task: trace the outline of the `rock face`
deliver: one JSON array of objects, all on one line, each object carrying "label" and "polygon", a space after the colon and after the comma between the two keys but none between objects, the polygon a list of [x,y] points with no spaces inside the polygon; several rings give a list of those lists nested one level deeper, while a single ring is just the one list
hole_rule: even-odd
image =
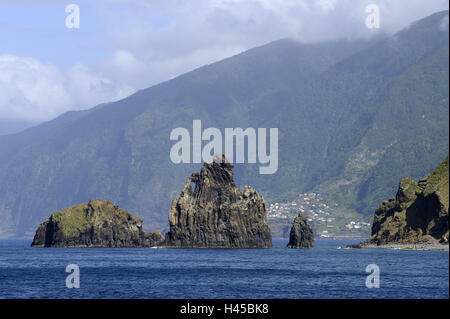
[{"label": "rock face", "polygon": [[290,233],[290,238],[288,243],[287,248],[314,248],[314,235],[312,229],[303,213],[299,213],[299,215],[295,219],[292,227]]},{"label": "rock face", "polygon": [[364,243],[360,245],[362,247],[370,245],[385,245],[395,243],[402,244],[435,243],[448,244],[449,232],[448,217],[449,195],[449,158],[447,157],[428,177],[417,182],[409,178],[405,178],[401,180],[396,196],[382,203],[376,211],[373,224],[371,237]]},{"label": "rock face", "polygon": [[200,173],[194,173],[188,180],[180,196],[173,200],[169,213],[170,230],[166,235],[165,246],[181,248],[268,248],[272,247],[272,240],[270,230],[267,223],[267,214],[265,200],[254,189],[245,185],[243,193],[237,188],[233,180],[233,165],[227,162],[224,156],[220,158],[216,157],[213,163],[205,163]]},{"label": "rock face", "polygon": [[89,204],[80,204],[54,213],[43,223],[38,228],[31,246],[38,247],[150,247],[159,245],[164,239],[159,231],[152,233],[144,232],[142,228],[143,221],[139,218],[105,200],[90,200]]}]

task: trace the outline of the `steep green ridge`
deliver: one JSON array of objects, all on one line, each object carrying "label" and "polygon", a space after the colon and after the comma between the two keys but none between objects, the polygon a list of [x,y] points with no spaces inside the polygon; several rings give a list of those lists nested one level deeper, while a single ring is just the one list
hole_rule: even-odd
[{"label": "steep green ridge", "polygon": [[334,181],[328,181],[318,189],[329,191],[340,202],[346,200],[352,208],[367,214],[376,207],[377,203],[394,191],[397,181],[405,175],[409,175],[416,179],[420,178],[432,170],[446,154],[448,147],[448,95],[449,87],[448,74],[449,64],[448,60],[449,50],[447,46],[438,50],[408,69],[381,88],[374,101],[369,103],[366,113],[361,116],[368,122],[363,126],[354,125],[353,132],[363,127],[368,130],[357,147],[350,151],[347,157],[343,154],[335,156],[340,160],[347,159],[343,165],[342,174]]},{"label": "steep green ridge", "polygon": [[[449,90],[448,55],[448,29],[445,33],[439,28],[448,11],[435,14],[416,23],[395,35],[338,63],[291,95],[288,101],[280,99],[281,111],[275,115],[286,129],[280,134],[280,152],[285,155],[280,158],[280,170],[272,179],[263,181],[264,176],[251,176],[263,184],[267,181],[268,185],[259,189],[270,189],[275,198],[295,196],[298,189],[309,190],[314,188],[330,195],[332,199],[356,211],[369,215],[380,201],[394,191],[399,179],[406,174],[418,179],[431,171],[448,152],[448,94]],[[269,184],[276,185],[284,184],[282,188],[271,189]]]},{"label": "steep green ridge", "polygon": [[238,185],[253,185],[268,201],[287,199],[315,188],[323,189],[339,202],[361,213],[370,214],[382,198],[390,195],[401,176],[421,177],[435,167],[448,151],[448,32],[439,28],[448,11],[429,16],[390,38],[379,37],[368,41],[347,41],[313,44],[302,44],[287,40],[280,40],[196,70],[113,103],[102,105],[88,111],[72,112],[19,134],[0,137],[0,236],[31,234],[50,209],[56,211],[94,197],[112,201],[142,217],[150,228],[167,229],[167,213],[171,202],[178,194],[190,172],[200,169],[200,164],[174,165],[169,158],[171,129],[178,127],[192,128],[192,120],[201,118],[203,128],[248,127],[279,127],[279,169],[275,175],[258,175],[258,165],[235,164]]},{"label": "steep green ridge", "polygon": [[367,243],[381,245],[393,243],[412,244],[423,242],[438,242],[448,244],[449,232],[448,218],[449,196],[449,158],[447,157],[428,177],[417,182],[409,178],[402,179],[395,197],[382,203],[376,211],[372,228],[372,234]]}]

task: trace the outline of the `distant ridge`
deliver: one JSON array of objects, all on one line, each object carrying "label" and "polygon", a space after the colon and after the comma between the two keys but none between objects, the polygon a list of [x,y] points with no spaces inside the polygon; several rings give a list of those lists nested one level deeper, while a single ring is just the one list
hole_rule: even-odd
[{"label": "distant ridge", "polygon": [[86,111],[69,113],[59,118],[17,134],[0,137],[0,236],[30,236],[48,213],[95,198],[104,198],[142,217],[146,223],[164,231],[168,227],[166,215],[171,202],[191,171],[199,170],[199,165],[174,165],[169,158],[170,144],[169,135],[174,127],[191,127],[193,119],[200,119],[205,127],[279,128],[279,170],[269,178],[259,174],[257,165],[235,165],[237,185],[252,184],[268,201],[289,199],[302,192],[318,188],[342,206],[366,215],[371,214],[381,200],[393,193],[400,177],[407,176],[417,179],[431,171],[448,152],[448,55],[448,30],[440,30],[440,22],[449,12],[445,11],[428,16],[390,38],[306,44],[285,40],[276,41],[202,68],[136,93],[119,101]]}]

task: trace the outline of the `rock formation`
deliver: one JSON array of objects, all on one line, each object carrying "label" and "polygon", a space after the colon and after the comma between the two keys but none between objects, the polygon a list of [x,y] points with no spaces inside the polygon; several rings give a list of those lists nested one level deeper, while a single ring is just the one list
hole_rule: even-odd
[{"label": "rock formation", "polygon": [[299,213],[299,214],[294,220],[290,233],[289,244],[288,242],[287,248],[314,248],[314,235],[312,229],[303,213]]},{"label": "rock formation", "polygon": [[43,223],[38,228],[31,246],[38,247],[150,247],[159,245],[164,239],[159,231],[152,233],[144,232],[142,228],[143,221],[139,218],[105,200],[90,200],[88,204],[80,204],[54,213]]},{"label": "rock formation", "polygon": [[359,245],[352,246],[354,247],[368,247],[372,245],[405,244],[435,243],[448,244],[449,232],[448,217],[449,195],[449,159],[448,157],[427,177],[417,182],[409,178],[402,179],[395,197],[383,202],[375,212],[371,236],[367,241]]},{"label": "rock formation", "polygon": [[166,235],[165,246],[183,248],[272,248],[272,240],[270,230],[267,223],[267,214],[265,200],[251,187],[245,185],[243,193],[237,188],[233,180],[233,165],[226,160],[224,156],[216,157],[213,163],[205,163],[200,172],[191,175],[179,197],[173,200],[169,213],[170,230]]}]

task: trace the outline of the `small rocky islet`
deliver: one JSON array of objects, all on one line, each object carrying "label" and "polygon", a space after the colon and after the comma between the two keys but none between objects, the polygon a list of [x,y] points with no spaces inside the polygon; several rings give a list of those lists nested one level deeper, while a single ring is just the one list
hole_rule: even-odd
[{"label": "small rocky islet", "polygon": [[312,229],[308,222],[308,221],[304,214],[300,212],[298,216],[294,220],[293,225],[290,232],[289,242],[286,247],[289,248],[314,248],[314,234]]},{"label": "small rocky islet", "polygon": [[[86,204],[79,204],[54,213],[38,227],[31,247],[158,247],[181,248],[272,248],[272,238],[267,221],[266,203],[263,197],[250,186],[245,186],[240,192],[233,179],[233,165],[223,156],[216,156],[212,163],[205,163],[200,172],[194,173],[188,179],[179,197],[173,200],[169,213],[169,230],[164,238],[160,232],[145,232],[142,227],[143,223],[141,219],[105,200],[91,200]],[[291,233],[290,248],[311,248],[313,239],[312,230],[305,219],[300,222],[296,218]]]},{"label": "small rocky islet", "polygon": [[142,219],[137,217],[106,200],[97,200],[91,199],[89,203],[76,205],[54,213],[37,228],[31,247],[150,247],[157,246],[163,242],[164,238],[159,231],[151,232],[145,232],[142,227],[143,223]]}]

